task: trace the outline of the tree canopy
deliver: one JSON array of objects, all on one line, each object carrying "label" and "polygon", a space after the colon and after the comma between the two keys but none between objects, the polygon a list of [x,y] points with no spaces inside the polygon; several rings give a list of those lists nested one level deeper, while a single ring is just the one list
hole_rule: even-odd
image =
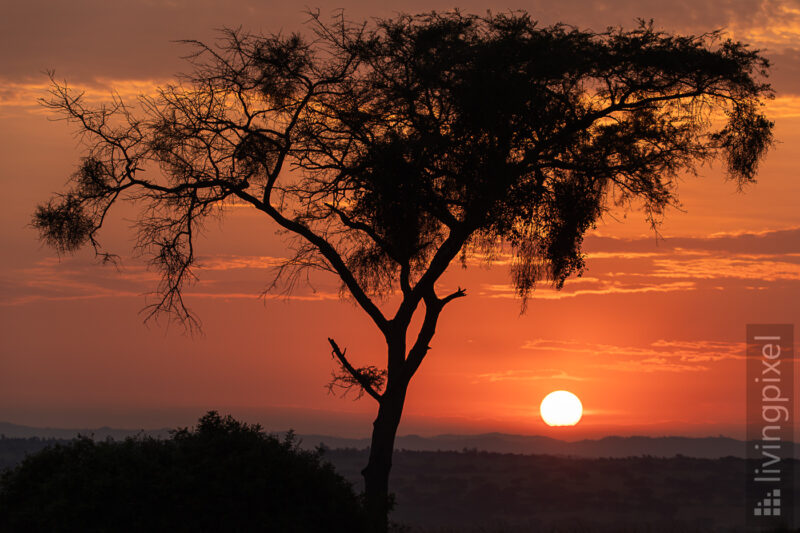
[{"label": "tree canopy", "polygon": [[581,238],[612,202],[639,200],[654,223],[674,200],[677,175],[719,155],[739,184],[754,180],[758,162],[771,141],[771,122],[764,117],[759,104],[772,90],[759,78],[769,64],[758,52],[715,33],[682,37],[659,32],[648,22],[633,30],[586,31],[563,25],[541,27],[525,13],[475,16],[453,12],[398,17],[369,27],[337,20],[328,25],[313,17],[311,39],[298,34],[262,36],[227,30],[216,48],[192,41],[194,72],[152,97],[142,97],[138,113],[119,100],[107,107],[87,108],[81,95],[57,84],[47,105],[80,124],[89,151],[74,176],[72,189],[39,208],[33,221],[47,242],[67,252],[95,239],[110,205],[124,197],[140,201],[147,209],[138,222],[139,245],[164,275],[160,300],[154,307],[189,317],[179,291],[190,278],[195,256],[193,240],[206,217],[219,213],[226,202],[245,202],[265,212],[297,237],[289,266],[327,268],[341,277],[345,287],[379,324],[385,322],[367,295],[427,287],[456,256],[510,244],[514,257],[512,277],[521,297],[527,297],[538,280],[562,281],[582,267]]},{"label": "tree canopy", "polygon": [[29,456],[16,468],[6,471],[0,478],[0,528],[4,531],[54,532],[59,531],[158,531],[215,532],[219,531],[356,532],[362,530],[363,518],[360,503],[350,484],[335,472],[330,464],[322,462],[319,452],[301,450],[291,433],[282,439],[262,433],[261,428],[210,412],[200,419],[196,428],[175,430],[169,439],[161,440],[142,436],[121,441],[97,441],[85,436],[47,448]]}]

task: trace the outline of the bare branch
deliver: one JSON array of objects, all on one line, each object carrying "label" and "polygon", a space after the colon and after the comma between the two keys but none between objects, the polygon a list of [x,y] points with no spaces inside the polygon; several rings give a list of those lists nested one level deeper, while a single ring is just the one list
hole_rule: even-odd
[{"label": "bare branch", "polygon": [[459,286],[458,289],[452,293],[446,296],[440,300],[442,306],[457,298],[466,297],[466,289],[463,289]]},{"label": "bare branch", "polygon": [[340,373],[332,373],[332,382],[327,386],[330,393],[336,387],[343,389],[345,394],[354,387],[358,387],[357,400],[366,392],[380,403],[382,398],[379,392],[385,382],[386,374],[386,370],[381,370],[374,366],[370,366],[358,368],[353,367],[345,356],[346,350],[341,350],[332,338],[327,338],[332,348],[332,355],[337,361],[340,367]]}]

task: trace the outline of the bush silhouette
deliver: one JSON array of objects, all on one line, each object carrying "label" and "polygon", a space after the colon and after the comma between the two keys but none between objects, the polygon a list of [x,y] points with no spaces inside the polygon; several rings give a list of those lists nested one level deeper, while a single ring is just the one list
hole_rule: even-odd
[{"label": "bush silhouette", "polygon": [[172,432],[170,440],[161,440],[142,436],[121,441],[96,442],[87,437],[80,437],[68,444],[49,447],[28,457],[14,469],[5,472],[0,481],[0,531],[206,531],[349,532],[361,530],[362,520],[360,503],[350,484],[321,459],[321,453],[300,450],[291,431],[283,440],[263,433],[259,425],[248,425],[212,411],[203,416],[195,430],[182,429]]}]

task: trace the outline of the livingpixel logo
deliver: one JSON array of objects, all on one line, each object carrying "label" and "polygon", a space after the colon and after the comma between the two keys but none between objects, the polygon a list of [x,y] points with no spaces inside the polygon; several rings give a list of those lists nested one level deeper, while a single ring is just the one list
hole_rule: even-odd
[{"label": "livingpixel logo", "polygon": [[792,493],[794,477],[793,467],[794,429],[794,383],[793,326],[785,324],[771,325],[747,325],[746,363],[747,367],[747,434],[746,525],[749,530],[790,529],[794,524]]},{"label": "livingpixel logo", "polygon": [[757,502],[753,510],[753,516],[781,516],[781,510],[780,489],[774,489],[768,492],[765,498],[761,501]]}]

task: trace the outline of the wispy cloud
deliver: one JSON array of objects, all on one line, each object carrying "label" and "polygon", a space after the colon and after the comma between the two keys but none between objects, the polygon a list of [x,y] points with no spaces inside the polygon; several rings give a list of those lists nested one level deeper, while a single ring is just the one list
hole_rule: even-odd
[{"label": "wispy cloud", "polygon": [[[718,234],[705,237],[667,239],[660,241],[655,251],[652,239],[627,239],[593,236],[588,239],[588,275],[568,279],[562,291],[543,284],[531,295],[535,301],[559,300],[583,297],[628,296],[632,297],[693,291],[764,290],[774,283],[788,284],[800,282],[800,227],[781,230]],[[151,293],[158,284],[159,275],[136,261],[126,260],[124,268],[118,269],[99,265],[89,259],[49,257],[30,267],[0,273],[0,281],[5,289],[0,296],[0,305],[19,305],[45,300],[133,297]],[[281,256],[221,254],[199,258],[196,270],[201,282],[186,288],[186,295],[197,298],[257,299],[270,279],[265,273],[285,260]],[[269,294],[264,298],[311,301],[339,299],[337,280],[327,280],[316,287],[299,287],[291,295]],[[483,283],[469,294],[492,299],[512,299],[518,296],[511,283]],[[508,261],[504,255],[499,260]]]},{"label": "wispy cloud", "polygon": [[685,363],[667,358],[663,357],[654,357],[638,360],[619,361],[608,363],[602,363],[591,365],[595,368],[625,372],[642,372],[646,373],[659,372],[697,372],[710,370],[708,366]]},{"label": "wispy cloud", "polygon": [[[695,290],[695,283],[691,281],[684,281],[656,284],[633,283],[629,284],[617,281],[605,281],[599,280],[597,288],[584,288],[572,289],[573,285],[569,281],[562,290],[547,288],[540,288],[535,290],[531,297],[535,300],[558,300],[583,296],[595,296],[619,294],[630,294],[657,293]],[[484,284],[479,294],[491,298],[517,298],[516,288],[510,284]]]},{"label": "wispy cloud", "polygon": [[586,381],[588,378],[571,375],[562,370],[548,369],[535,371],[531,370],[510,370],[501,372],[487,373],[477,375],[478,380],[484,380],[492,382],[515,381],[561,380],[580,381]]},{"label": "wispy cloud", "polygon": [[584,242],[589,253],[622,253],[647,253],[666,254],[678,249],[688,253],[692,250],[706,251],[725,251],[731,253],[768,254],[800,253],[800,226],[790,226],[785,228],[756,231],[720,232],[705,235],[666,237],[655,239],[651,234],[632,238],[610,236],[597,232],[590,233]]},{"label": "wispy cloud", "polygon": [[785,280],[796,281],[800,280],[800,264],[794,262],[773,260],[773,256],[759,256],[733,255],[728,257],[713,257],[686,259],[657,259],[653,261],[653,270],[647,273],[654,277],[673,278],[711,279],[732,278],[750,280],[770,281]]},{"label": "wispy cloud", "polygon": [[[555,290],[550,284],[541,283],[531,295],[533,300],[559,300],[582,297],[597,297],[617,295],[638,296],[694,291],[765,290],[773,283],[787,284],[800,282],[800,227],[790,227],[784,229],[730,233],[717,233],[705,236],[666,238],[655,241],[652,237],[620,238],[594,234],[586,238],[587,275],[569,278],[561,290]],[[512,299],[517,297],[517,291],[511,283],[483,283],[475,293],[480,296],[495,299]],[[497,254],[494,264],[509,264],[511,259],[508,253]],[[473,261],[473,265],[482,263],[479,257]]]},{"label": "wispy cloud", "polygon": [[770,48],[796,45],[797,37],[800,32],[800,10],[794,2],[786,1],[762,0],[755,6],[757,10],[752,12],[744,8],[739,12],[752,16],[744,17],[732,17],[728,29],[737,39],[752,43],[756,43],[760,46],[769,46]]},{"label": "wispy cloud", "polygon": [[[85,102],[92,104],[108,102],[115,96],[119,97],[128,104],[135,104],[139,96],[153,96],[157,94],[158,88],[167,85],[172,80],[164,79],[121,79],[93,78],[90,82],[81,84],[80,88],[75,88],[75,95],[81,94]],[[36,81],[27,80],[23,81],[6,78],[0,78],[0,108],[9,107],[26,108],[30,111],[48,113],[39,103],[39,99],[49,99],[51,84],[47,78],[43,77]]]},{"label": "wispy cloud", "polygon": [[146,283],[155,283],[158,278],[142,267],[120,270],[73,258],[59,259],[52,256],[41,260],[32,266],[3,273],[0,280],[3,290],[0,294],[0,305],[8,306],[29,304],[44,301],[59,301],[106,298],[120,298],[143,295],[141,288]]},{"label": "wispy cloud", "polygon": [[[663,291],[689,289],[688,285],[672,285],[676,282],[691,283],[694,290],[742,287],[736,281],[759,282],[763,285],[774,282],[795,283],[800,280],[800,228],[793,227],[784,229],[754,232],[718,233],[702,237],[683,237],[660,240],[656,245],[651,238],[617,238],[593,235],[587,238],[587,264],[594,277],[600,280],[600,286],[593,287],[594,291],[613,293],[625,291],[652,292],[660,287]],[[570,289],[570,281],[566,282],[563,298],[581,294],[584,288]],[[542,298],[554,297],[546,294]]]},{"label": "wispy cloud", "polygon": [[594,259],[637,259],[657,257],[662,256],[662,252],[601,252],[590,252],[586,254],[587,259],[591,260]]},{"label": "wispy cloud", "polygon": [[255,300],[259,299],[270,300],[305,301],[309,302],[318,301],[341,300],[339,292],[321,291],[315,291],[299,294],[279,294],[263,293],[259,294],[249,293],[205,292],[200,292],[189,290],[184,294],[188,298],[227,299],[236,299]]},{"label": "wispy cloud", "polygon": [[249,269],[270,269],[284,262],[285,258],[269,256],[220,255],[199,259],[197,263],[197,269],[203,271],[219,271]]},{"label": "wispy cloud", "polygon": [[[160,280],[159,274],[134,261],[126,260],[126,266],[117,268],[101,265],[85,258],[68,257],[63,259],[49,257],[38,261],[34,266],[0,273],[0,305],[7,306],[22,305],[45,301],[84,300],[88,299],[141,297],[152,294]],[[196,271],[200,279],[197,283],[189,284],[183,292],[188,299],[227,299],[319,301],[340,299],[339,289],[331,289],[324,285],[318,289],[308,286],[299,286],[291,293],[263,293],[264,271],[281,262],[281,257],[221,255],[208,257],[200,260]]]},{"label": "wispy cloud", "polygon": [[729,360],[743,359],[744,344],[737,342],[695,340],[691,341],[675,340],[658,340],[643,346],[637,346],[591,343],[571,340],[534,339],[525,343],[521,348],[537,352],[554,352],[566,355],[573,354],[592,355],[591,367],[617,371],[634,372],[693,372],[710,370],[711,364]]}]

